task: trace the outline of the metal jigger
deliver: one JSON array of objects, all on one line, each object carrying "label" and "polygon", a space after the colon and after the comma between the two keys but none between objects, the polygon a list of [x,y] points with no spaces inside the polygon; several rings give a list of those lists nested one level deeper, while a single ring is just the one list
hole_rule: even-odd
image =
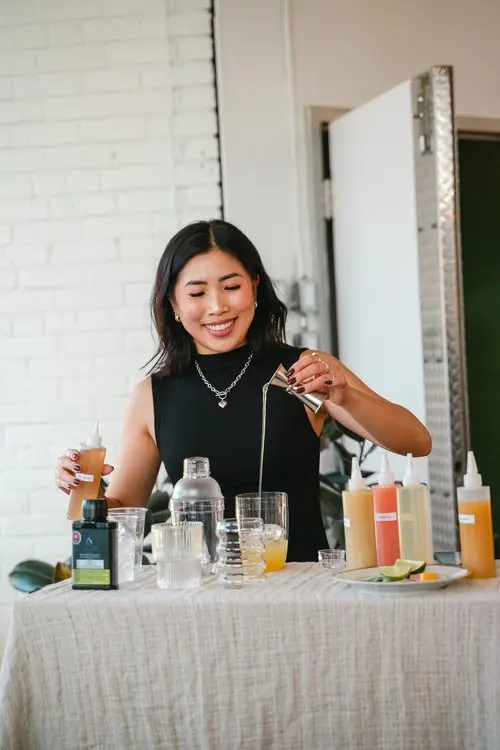
[{"label": "metal jigger", "polygon": [[304,393],[297,393],[297,386],[289,386],[287,380],[288,374],[286,369],[280,364],[269,382],[270,385],[274,385],[283,388],[289,393],[293,395],[303,403],[316,414],[321,408],[328,395],[318,392]]}]

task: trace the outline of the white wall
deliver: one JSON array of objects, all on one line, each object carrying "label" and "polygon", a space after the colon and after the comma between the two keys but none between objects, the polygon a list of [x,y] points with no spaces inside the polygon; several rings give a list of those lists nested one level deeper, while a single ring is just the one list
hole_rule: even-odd
[{"label": "white wall", "polygon": [[227,216],[241,225],[258,243],[267,264],[291,279],[300,269],[318,274],[324,272],[324,261],[316,256],[319,248],[313,205],[310,144],[306,108],[313,106],[352,108],[436,64],[451,64],[455,69],[456,114],[473,117],[500,117],[500,4],[494,0],[421,0],[417,3],[388,0],[269,0],[218,0],[216,20],[220,125],[223,138],[222,154],[224,197]]},{"label": "white wall", "polygon": [[222,173],[225,217],[247,232],[262,254],[269,272],[273,278],[289,279],[299,272],[297,246],[298,225],[296,211],[290,212],[290,206],[296,206],[295,184],[294,121],[293,95],[289,70],[288,37],[286,30],[288,17],[282,1],[254,0],[250,2],[220,0],[216,6],[216,41],[219,64],[217,72],[219,89]]},{"label": "white wall", "polygon": [[461,116],[500,117],[500,3],[493,0],[420,0],[414,3],[390,0],[290,0],[296,102],[299,106],[326,105],[349,108],[357,105],[437,64],[453,65],[455,69],[456,112]]},{"label": "white wall", "polygon": [[139,369],[152,353],[148,306],[155,266],[169,237],[186,221],[220,215],[220,192],[209,0],[26,0],[2,0],[0,7],[0,605],[0,651],[15,597],[6,576],[16,562],[33,556],[53,563],[71,554],[65,496],[54,488],[55,457],[66,447],[78,445],[99,417],[109,459],[113,463],[127,395],[141,375]]}]

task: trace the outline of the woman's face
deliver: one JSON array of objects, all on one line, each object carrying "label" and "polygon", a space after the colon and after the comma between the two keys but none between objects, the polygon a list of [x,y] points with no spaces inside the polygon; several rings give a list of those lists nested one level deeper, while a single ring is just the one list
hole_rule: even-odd
[{"label": "woman's face", "polygon": [[182,325],[193,340],[199,354],[209,354],[226,352],[246,344],[247,333],[254,316],[257,281],[253,281],[240,262],[233,256],[219,249],[214,249],[193,257],[184,267],[178,277],[174,290],[172,302],[174,310],[180,317],[178,325]]}]

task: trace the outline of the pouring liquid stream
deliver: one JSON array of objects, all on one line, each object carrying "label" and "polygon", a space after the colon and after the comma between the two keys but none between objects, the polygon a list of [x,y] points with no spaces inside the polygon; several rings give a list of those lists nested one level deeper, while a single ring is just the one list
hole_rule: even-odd
[{"label": "pouring liquid stream", "polygon": [[261,437],[260,453],[259,474],[258,493],[260,499],[262,496],[263,470],[264,461],[265,443],[267,412],[267,396],[270,383],[268,382],[262,387],[262,414]]},{"label": "pouring liquid stream", "polygon": [[265,444],[267,420],[267,401],[268,389],[272,382],[266,382],[262,389],[262,416],[261,435],[258,490],[259,505],[262,512],[262,516],[264,523],[264,533],[263,537],[264,549],[263,556],[266,562],[266,572],[281,570],[285,566],[288,543],[286,536],[282,534],[277,539],[275,535],[277,518],[273,517],[267,517],[267,513],[262,506],[262,495],[263,479]]}]

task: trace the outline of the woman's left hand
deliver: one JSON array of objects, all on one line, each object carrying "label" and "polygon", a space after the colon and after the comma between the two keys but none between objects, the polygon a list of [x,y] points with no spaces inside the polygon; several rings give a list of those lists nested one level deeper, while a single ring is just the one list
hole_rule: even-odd
[{"label": "woman's left hand", "polygon": [[328,400],[340,406],[345,404],[351,387],[347,382],[342,365],[333,356],[320,352],[308,352],[299,359],[288,371],[288,384],[296,388],[301,393],[318,392],[327,394]]}]

